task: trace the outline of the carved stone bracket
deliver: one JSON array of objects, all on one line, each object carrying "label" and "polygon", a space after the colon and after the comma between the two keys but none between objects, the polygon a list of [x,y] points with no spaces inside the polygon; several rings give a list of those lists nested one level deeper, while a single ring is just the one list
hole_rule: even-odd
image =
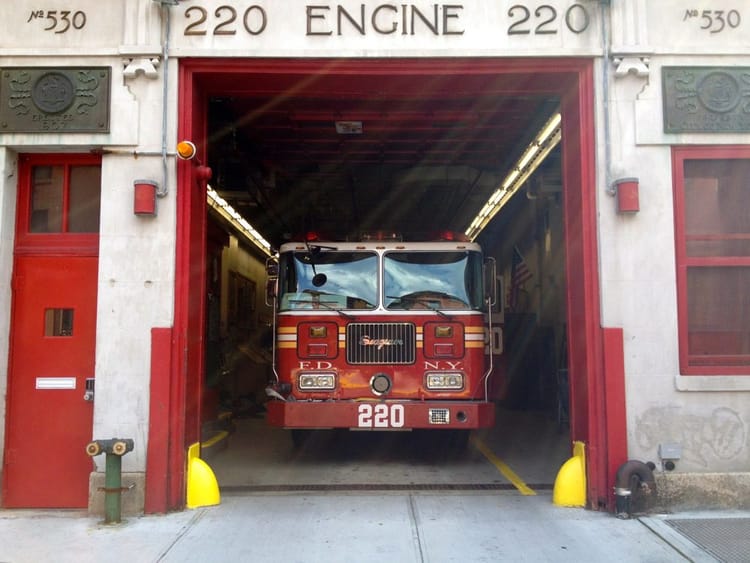
[{"label": "carved stone bracket", "polygon": [[616,78],[622,78],[630,74],[641,78],[648,78],[650,71],[649,65],[650,61],[650,55],[644,55],[632,54],[624,55],[616,55],[611,56],[615,67],[615,72],[614,74]]},{"label": "carved stone bracket", "polygon": [[123,74],[125,78],[131,79],[136,77],[141,72],[146,77],[150,79],[154,79],[158,78],[159,74],[157,70],[161,60],[159,56],[143,56],[139,57],[127,57],[122,60],[125,68]]},{"label": "carved stone bracket", "polygon": [[609,3],[610,19],[612,32],[611,33],[610,53],[615,69],[614,76],[618,79],[631,75],[641,78],[649,78],[650,55],[653,51],[650,46],[648,34],[648,22],[649,12],[647,6],[651,0],[628,0]]}]

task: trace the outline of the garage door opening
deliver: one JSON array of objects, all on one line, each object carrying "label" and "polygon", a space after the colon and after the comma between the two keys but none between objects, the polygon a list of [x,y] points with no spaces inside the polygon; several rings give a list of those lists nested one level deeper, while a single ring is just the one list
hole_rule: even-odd
[{"label": "garage door opening", "polygon": [[[568,454],[571,439],[591,440],[588,382],[597,353],[590,326],[599,319],[589,274],[595,257],[591,211],[593,186],[591,117],[587,98],[591,91],[589,62],[577,61],[440,60],[187,61],[181,69],[180,135],[195,140],[204,162],[213,168],[212,191],[275,248],[291,237],[313,230],[338,239],[356,239],[362,232],[391,231],[414,237],[442,231],[469,232],[498,263],[499,302],[491,332],[496,362],[492,393],[498,407],[498,424],[472,438],[472,449],[460,461],[475,469],[463,481],[484,486],[503,478],[478,476],[475,468],[501,450],[527,467],[525,480],[546,487]],[[263,253],[231,228],[212,203],[207,214],[205,194],[196,192],[189,168],[180,168],[184,197],[180,208],[178,269],[187,275],[177,301],[176,328],[187,349],[186,361],[176,361],[175,378],[185,373],[184,431],[171,440],[188,443],[215,434],[216,420],[235,419],[228,449],[215,455],[217,477],[223,487],[275,486],[282,472],[242,467],[241,448],[282,442],[287,470],[305,466],[305,449],[295,451],[284,431],[263,425],[263,386],[269,370],[270,311],[264,307]],[[533,146],[535,137],[556,113],[562,114],[562,140],[488,222],[479,216]],[[415,464],[407,441],[396,435],[360,438],[345,437],[356,467],[383,463],[368,456],[384,444],[408,466]],[[325,437],[311,459],[341,463],[341,442]],[[547,465],[533,470],[534,451]],[[369,450],[357,453],[357,443],[371,443]],[[319,479],[331,483],[330,471],[321,471]],[[316,477],[309,473],[300,477],[314,486]],[[405,486],[419,481],[407,473]],[[289,472],[280,478],[293,486]]]}]

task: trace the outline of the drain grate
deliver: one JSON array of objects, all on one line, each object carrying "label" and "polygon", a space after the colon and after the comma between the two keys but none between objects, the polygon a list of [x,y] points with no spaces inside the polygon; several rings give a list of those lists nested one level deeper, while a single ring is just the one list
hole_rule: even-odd
[{"label": "drain grate", "polygon": [[[371,491],[397,492],[402,491],[448,491],[503,490],[517,490],[513,484],[501,484],[491,483],[489,484],[295,484],[273,485],[251,485],[221,486],[221,493],[246,493],[287,492],[348,492]],[[528,484],[530,488],[536,490],[552,490],[553,484]]]},{"label": "drain grate", "polygon": [[747,563],[750,558],[750,518],[731,518],[695,519],[669,519],[664,521],[670,526],[688,538],[694,543],[724,563]]}]

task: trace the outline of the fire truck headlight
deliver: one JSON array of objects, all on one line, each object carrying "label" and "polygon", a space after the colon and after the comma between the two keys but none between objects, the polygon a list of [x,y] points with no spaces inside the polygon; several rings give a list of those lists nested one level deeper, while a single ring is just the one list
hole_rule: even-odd
[{"label": "fire truck headlight", "polygon": [[437,391],[444,390],[462,390],[464,387],[464,374],[460,372],[428,372],[426,375],[426,381],[425,385],[428,390],[433,390]]},{"label": "fire truck headlight", "polygon": [[312,391],[331,390],[335,389],[335,374],[331,373],[304,373],[299,375],[298,382],[298,387],[300,391]]}]

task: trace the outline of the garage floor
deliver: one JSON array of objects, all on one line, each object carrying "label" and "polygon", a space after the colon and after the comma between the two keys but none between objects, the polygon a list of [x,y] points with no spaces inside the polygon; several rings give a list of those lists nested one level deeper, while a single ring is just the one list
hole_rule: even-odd
[{"label": "garage floor", "polygon": [[[452,561],[659,562],[692,561],[698,563],[747,561],[746,527],[749,515],[723,513],[658,516],[620,520],[607,513],[554,506],[549,491],[559,466],[569,455],[568,435],[557,431],[556,421],[543,412],[499,410],[497,427],[477,434],[463,453],[453,455],[423,446],[409,434],[324,433],[295,450],[286,431],[268,428],[262,418],[240,418],[225,448],[212,454],[209,461],[224,489],[220,505],[155,516],[126,518],[119,526],[101,524],[100,518],[57,511],[0,511],[0,561],[122,561],[122,553],[137,554],[137,561],[329,561]],[[520,494],[513,481],[517,478],[539,494]],[[514,480],[505,476],[512,469]]]},{"label": "garage floor", "polygon": [[514,489],[525,486],[533,490],[550,490],[560,466],[571,456],[571,446],[567,430],[559,430],[556,420],[548,413],[537,411],[516,411],[500,409],[497,414],[497,424],[493,429],[474,432],[465,451],[450,452],[433,441],[429,433],[403,432],[380,433],[340,431],[321,431],[313,434],[303,446],[294,448],[288,431],[267,426],[262,416],[234,419],[235,430],[222,448],[205,458],[214,471],[222,491],[347,490],[433,490]]}]

